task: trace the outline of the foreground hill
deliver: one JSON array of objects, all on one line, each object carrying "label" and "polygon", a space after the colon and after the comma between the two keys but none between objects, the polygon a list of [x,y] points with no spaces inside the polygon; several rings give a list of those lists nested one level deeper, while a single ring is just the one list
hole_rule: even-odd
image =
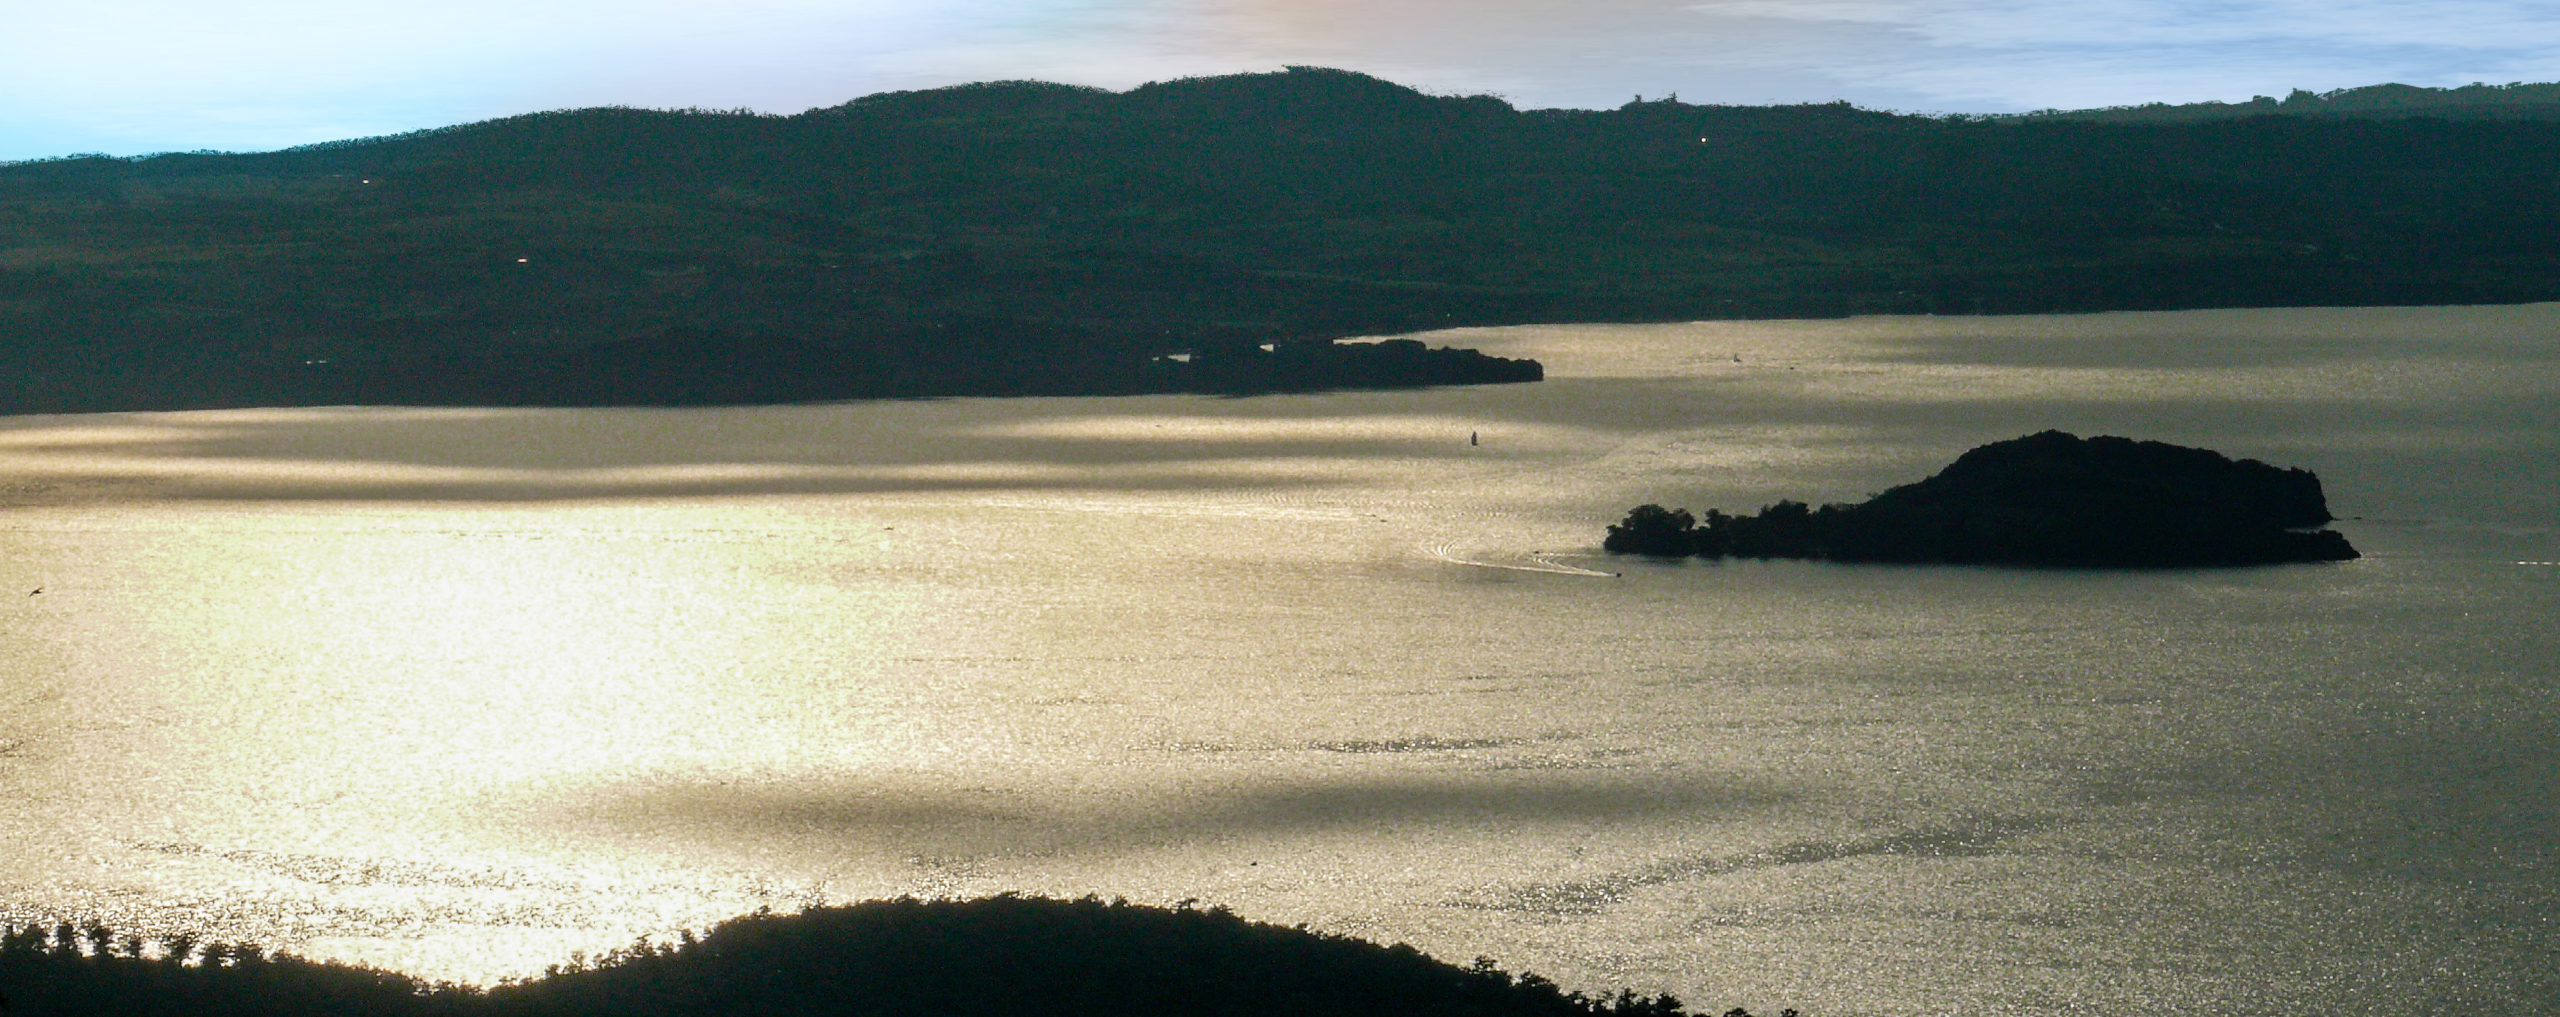
[{"label": "foreground hill", "polygon": [[1829,105],[1737,108],[1640,101],[1612,111],[1516,110],[1496,98],[1435,96],[1347,71],[1300,70],[1158,83],[1122,92],[1017,81],[873,96],[793,116],[605,109],[567,111],[267,154],[68,159],[0,167],[0,412],[321,402],[706,401],[1201,388],[1171,354],[1250,362],[1262,347],[1463,324],[1916,312],[1980,313],[2219,306],[2509,302],[2560,298],[2560,123],[2273,116],[2176,125],[1907,116]]},{"label": "foreground hill", "polygon": [[1411,949],[1247,922],[1221,910],[1171,909],[1006,896],[967,902],[901,900],[736,919],[676,943],[636,946],[601,960],[486,990],[429,986],[377,971],[274,957],[232,946],[122,941],[106,930],[28,929],[0,942],[0,998],[14,1012],[82,1017],[371,1015],[375,1017],[704,1017],[845,1014],[891,1017],[1224,1015],[1234,1017],[1689,1017],[1678,999],[1622,994],[1600,999],[1566,992],[1536,975],[1511,976],[1483,960],[1461,969]]}]

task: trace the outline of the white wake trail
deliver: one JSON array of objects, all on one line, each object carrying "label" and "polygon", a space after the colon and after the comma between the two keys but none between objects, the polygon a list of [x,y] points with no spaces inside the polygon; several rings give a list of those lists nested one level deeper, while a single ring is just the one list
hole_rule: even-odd
[{"label": "white wake trail", "polygon": [[1420,549],[1427,556],[1447,563],[1472,567],[1547,574],[1607,578],[1617,577],[1618,573],[1591,569],[1555,561],[1545,552],[1530,552],[1523,555],[1527,563],[1489,561],[1460,556],[1450,544],[1423,545]]}]

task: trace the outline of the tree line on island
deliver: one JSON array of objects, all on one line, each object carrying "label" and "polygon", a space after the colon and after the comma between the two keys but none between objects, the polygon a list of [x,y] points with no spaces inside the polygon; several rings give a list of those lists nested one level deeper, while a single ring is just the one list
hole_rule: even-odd
[{"label": "tree line on island", "polygon": [[2332,521],[2320,483],[2310,471],[2230,458],[2209,450],[2108,436],[2084,439],[2058,430],[1976,447],[1930,478],[1886,490],[1861,503],[1812,506],[1785,499],[1751,515],[1729,515],[1711,508],[1704,517],[1654,504],[1639,505],[1606,531],[1605,550],[1667,558],[1789,558],[1843,561],[2094,567],[2178,567],[2348,560],[2360,556],[2340,533],[2312,528]]},{"label": "tree line on island", "polygon": [[562,111],[269,153],[66,158],[0,166],[0,413],[344,402],[750,402],[881,396],[1229,391],[1528,379],[1527,368],[1449,358],[1416,372],[1393,355],[1300,366],[1254,355],[1453,326],[1908,313],[1956,314],[2248,306],[2492,303],[2560,299],[2560,126],[2550,88],[2482,89],[2436,102],[2286,101],[2235,116],[2163,122],[1896,114],[1837,104],[1749,107],[1638,99],[1613,110],[1517,109],[1497,97],[1433,95],[1350,71],[1296,68],[1284,72],[1180,79],[1119,91],[1020,81],[875,95],[794,115],[611,108]]},{"label": "tree line on island", "polygon": [[1461,968],[1411,948],[1246,921],[1223,909],[1004,896],[968,901],[903,899],[743,917],[667,942],[640,942],[605,956],[552,967],[543,977],[482,988],[435,984],[357,966],[316,962],[179,936],[149,942],[98,926],[29,926],[0,935],[0,1013],[76,1017],[710,1017],[841,1014],[871,1017],[1199,1017],[1701,1017],[1669,994],[1584,996],[1533,974],[1511,975],[1484,958]]}]

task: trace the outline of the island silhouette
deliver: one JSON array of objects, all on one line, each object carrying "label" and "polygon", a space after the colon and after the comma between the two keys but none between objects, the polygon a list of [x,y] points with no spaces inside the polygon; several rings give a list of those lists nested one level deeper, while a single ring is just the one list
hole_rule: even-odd
[{"label": "island silhouette", "polygon": [[1844,561],[2123,568],[2253,565],[2354,559],[2360,554],[2335,531],[2306,529],[2333,521],[2316,474],[2191,447],[2111,436],[2086,437],[2052,430],[1973,448],[1931,478],[1885,490],[1862,503],[1813,506],[1785,499],[1748,516],[1709,510],[1704,517],[1654,504],[1639,505],[1606,531],[1605,550],[1670,558],[1790,558]]}]

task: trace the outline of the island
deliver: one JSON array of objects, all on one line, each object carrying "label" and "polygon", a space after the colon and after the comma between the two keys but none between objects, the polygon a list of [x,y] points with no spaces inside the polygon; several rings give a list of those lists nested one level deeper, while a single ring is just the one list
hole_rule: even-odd
[{"label": "island", "polygon": [[1668,558],[1789,558],[1845,561],[2110,568],[2225,566],[2349,560],[2361,556],[2341,534],[2316,528],[2332,520],[2319,479],[2307,470],[2227,457],[2211,450],[2111,436],[2089,437],[2050,430],[1973,448],[1934,476],[1879,493],[1863,503],[1813,506],[1788,499],[1741,517],[1710,509],[1703,518],[1655,504],[1640,505],[1606,531],[1605,550]]}]

